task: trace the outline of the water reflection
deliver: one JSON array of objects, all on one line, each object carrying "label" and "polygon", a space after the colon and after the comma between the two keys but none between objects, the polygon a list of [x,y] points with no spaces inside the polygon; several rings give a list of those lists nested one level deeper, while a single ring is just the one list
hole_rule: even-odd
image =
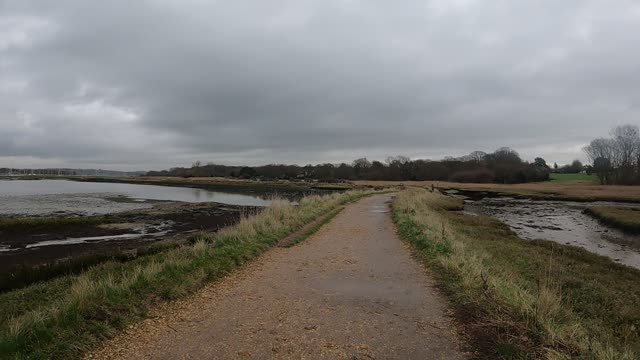
[{"label": "water reflection", "polygon": [[[221,191],[212,191],[203,189],[131,184],[78,182],[63,180],[13,180],[9,181],[0,181],[0,214],[46,215],[58,212],[85,214],[101,214],[147,207],[146,200],[175,201],[196,203],[203,202],[215,202],[232,205],[261,207],[270,205],[271,201],[267,198],[252,194],[233,193]],[[129,201],[112,201],[119,199]]]}]

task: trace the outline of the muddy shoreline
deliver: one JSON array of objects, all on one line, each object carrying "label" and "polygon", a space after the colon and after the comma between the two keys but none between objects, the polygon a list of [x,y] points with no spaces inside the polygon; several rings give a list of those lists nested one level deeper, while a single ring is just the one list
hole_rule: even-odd
[{"label": "muddy shoreline", "polygon": [[[543,200],[510,196],[495,196],[495,193],[462,191],[455,191],[447,190],[446,194],[464,199],[464,212],[471,215],[483,215],[496,218],[505,224],[523,240],[545,240],[555,242],[560,244],[581,247],[593,253],[607,257],[615,262],[640,269],[640,236],[636,234],[630,234],[603,223],[585,213],[585,203],[556,200]],[[634,203],[623,203],[617,202],[616,205],[625,205],[631,207],[639,207]],[[594,205],[606,205],[611,203],[605,202],[593,202]]]},{"label": "muddy shoreline", "polygon": [[[495,189],[487,188],[477,189],[469,188],[453,185],[439,184],[434,187],[442,193],[449,193],[453,191],[457,193],[471,198],[478,199],[489,197],[511,197],[515,199],[546,201],[561,201],[585,203],[600,202],[627,203],[640,204],[640,197],[635,190],[639,186],[626,186],[629,188],[634,188],[634,196],[624,196],[624,193],[607,194],[607,186],[601,186],[594,190],[587,191],[583,194],[572,194],[563,189],[542,188],[538,189],[521,187],[523,188],[518,188],[513,185],[514,189],[506,189],[497,184]],[[538,183],[529,183],[523,185],[533,185]],[[580,190],[580,185],[576,185],[576,189]],[[616,186],[617,191],[620,186]]]},{"label": "muddy shoreline", "polygon": [[275,195],[284,197],[290,200],[296,200],[309,194],[327,194],[332,192],[349,190],[349,187],[333,186],[329,186],[325,184],[314,184],[286,183],[251,181],[244,182],[238,181],[229,182],[219,181],[193,180],[189,178],[179,178],[171,179],[161,178],[157,179],[145,177],[146,178],[89,177],[67,177],[66,180],[81,182],[108,183],[117,183],[164,186],[201,189],[213,191],[221,191],[239,194],[251,194],[262,195],[267,198],[271,198]]},{"label": "muddy shoreline", "polygon": [[152,245],[183,242],[198,231],[214,232],[224,227],[237,223],[242,216],[258,213],[260,208],[212,203],[179,203],[157,202],[151,208],[135,210],[101,216],[93,223],[64,226],[30,226],[0,230],[0,273],[6,273],[25,268],[54,263],[69,259],[128,254],[135,257],[138,250]]}]

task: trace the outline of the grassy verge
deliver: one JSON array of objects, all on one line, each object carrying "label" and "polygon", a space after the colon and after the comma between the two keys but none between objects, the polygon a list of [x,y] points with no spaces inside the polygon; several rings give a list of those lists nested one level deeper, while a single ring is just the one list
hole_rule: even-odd
[{"label": "grassy verge", "polygon": [[613,227],[618,228],[624,231],[632,233],[640,233],[640,208],[639,208],[604,206],[593,206],[585,208],[585,213],[594,217],[604,223]]},{"label": "grassy verge", "polygon": [[144,317],[149,307],[158,302],[178,298],[198,289],[208,282],[219,278],[248,260],[258,255],[283,238],[300,229],[306,224],[346,203],[368,195],[364,192],[349,192],[324,196],[313,196],[302,199],[297,207],[276,202],[272,206],[253,217],[244,218],[236,225],[214,234],[201,234],[195,239],[193,244],[126,262],[108,262],[97,265],[79,275],[65,276],[0,295],[0,358],[30,359],[61,358],[77,358],[87,349],[115,333],[130,323]]},{"label": "grassy verge", "polygon": [[639,283],[640,271],[613,263],[608,259],[577,248],[544,241],[523,241],[498,221],[487,217],[466,215],[449,211],[460,207],[458,200],[419,189],[410,189],[398,195],[393,205],[393,217],[403,238],[410,242],[432,270],[452,301],[467,331],[471,334],[483,358],[535,359],[541,358],[554,359],[582,358],[587,359],[637,359],[640,354],[640,290]]}]

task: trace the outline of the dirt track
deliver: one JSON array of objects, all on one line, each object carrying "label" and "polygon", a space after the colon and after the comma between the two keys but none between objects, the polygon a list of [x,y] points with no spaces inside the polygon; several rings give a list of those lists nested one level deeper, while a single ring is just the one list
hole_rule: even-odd
[{"label": "dirt track", "polygon": [[407,246],[397,238],[388,211],[389,195],[377,195],[351,205],[313,236],[296,246],[271,250],[255,262],[218,283],[210,285],[192,297],[157,309],[153,317],[110,341],[89,357],[116,359],[197,359],[239,358],[262,359],[276,358],[335,359],[462,359],[467,357],[461,350],[450,319],[446,314],[446,305],[422,266],[413,259]]}]

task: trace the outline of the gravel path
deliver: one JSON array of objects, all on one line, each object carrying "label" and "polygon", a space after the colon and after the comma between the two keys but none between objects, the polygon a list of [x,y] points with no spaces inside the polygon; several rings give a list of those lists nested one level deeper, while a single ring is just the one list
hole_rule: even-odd
[{"label": "gravel path", "polygon": [[208,286],[193,296],[158,308],[151,319],[131,328],[88,357],[112,359],[268,359],[272,358],[319,359],[464,359],[468,357],[462,352],[444,301],[423,267],[412,258],[409,248],[396,236],[387,205],[392,195],[376,195],[352,204],[310,238],[291,248],[272,249],[249,265],[220,282]]}]

